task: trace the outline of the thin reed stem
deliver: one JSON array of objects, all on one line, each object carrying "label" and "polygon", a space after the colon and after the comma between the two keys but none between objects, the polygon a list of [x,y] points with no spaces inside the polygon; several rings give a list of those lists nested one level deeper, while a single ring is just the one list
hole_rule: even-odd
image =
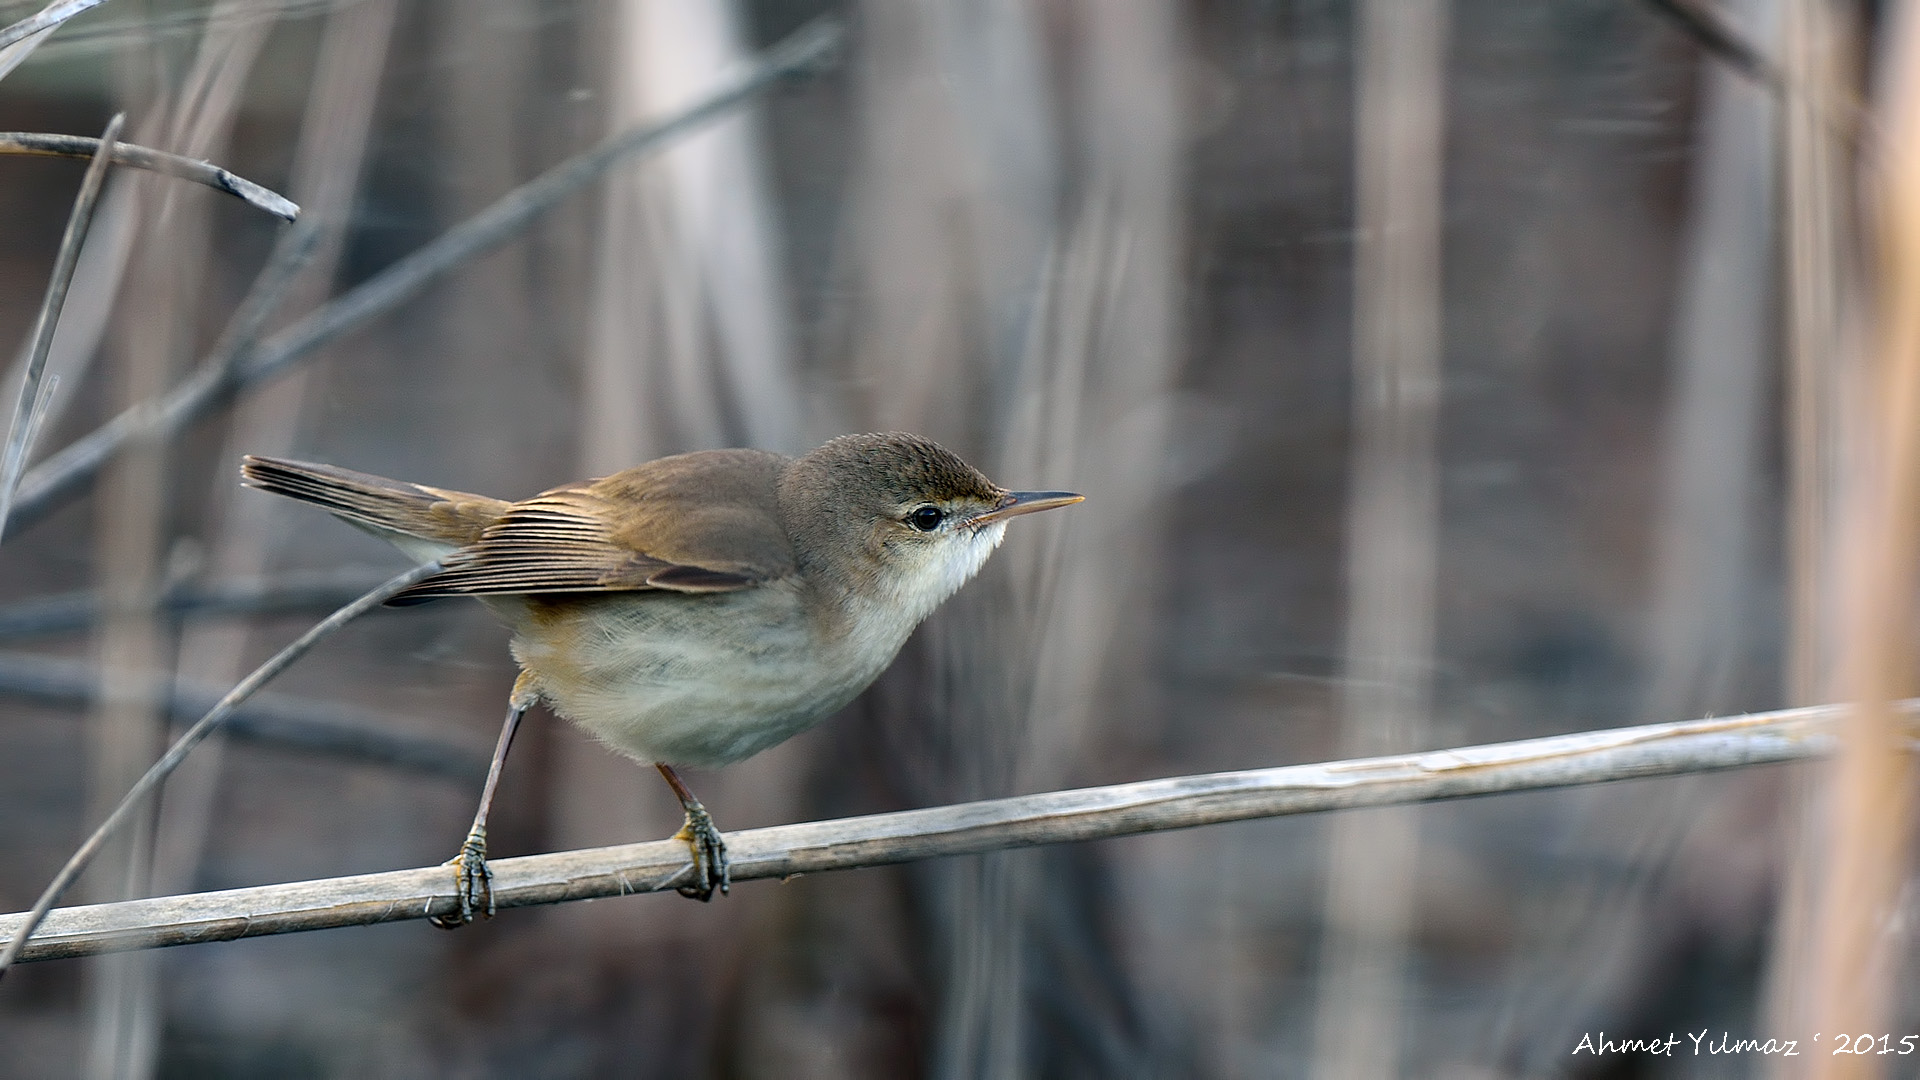
[{"label": "thin reed stem", "polygon": [[[26,460],[31,451],[55,381],[42,382],[55,331],[101,194],[111,154],[95,153],[86,171],[59,246],[47,290],[36,318],[24,375],[4,448],[0,455],[0,535],[4,535],[5,525],[15,499]],[[112,146],[125,123],[125,113],[114,114],[97,145]]]},{"label": "thin reed stem", "polygon": [[247,699],[321,641],[406,588],[439,571],[438,563],[427,563],[399,575],[330,615],[253,671],[182,735],[124,796],[122,800],[70,858],[41,895],[0,954],[0,977],[18,957],[25,943],[48,912],[118,828],[150,798],[199,743],[213,733]]},{"label": "thin reed stem", "polygon": [[657,149],[748,102],[783,79],[815,72],[833,58],[845,32],[836,19],[824,18],[808,24],[762,54],[755,63],[712,94],[670,118],[613,137],[519,187],[468,220],[265,341],[232,366],[219,369],[203,364],[194,376],[163,397],[129,409],[51,457],[24,477],[9,528],[24,528],[92,480],[109,458],[136,436],[168,437],[231,401],[245,391],[278,376],[325,345],[402,305],[447,273],[511,239],[557,205],[633,155]]},{"label": "thin reed stem", "polygon": [[299,206],[287,198],[259,184],[210,163],[108,138],[102,139],[52,133],[0,132],[0,155],[19,155],[82,158],[94,158],[102,145],[111,145],[111,162],[194,182],[234,196],[261,210],[287,221],[296,220],[301,212]]},{"label": "thin reed stem", "polygon": [[[1598,731],[1368,759],[1171,778],[737,832],[726,837],[733,880],[786,879],[802,874],[1332,810],[1414,803],[1806,760],[1831,753],[1844,706],[1826,705],[1765,713]],[[0,934],[11,939],[5,959],[37,960],[423,918],[454,910],[453,873],[443,866],[65,909],[46,917],[45,933],[23,948],[21,932],[40,925],[44,910],[0,917]],[[678,839],[493,860],[495,902],[503,909],[675,889],[692,871],[687,845]],[[1909,732],[1920,713],[1920,701],[1902,705]]]}]

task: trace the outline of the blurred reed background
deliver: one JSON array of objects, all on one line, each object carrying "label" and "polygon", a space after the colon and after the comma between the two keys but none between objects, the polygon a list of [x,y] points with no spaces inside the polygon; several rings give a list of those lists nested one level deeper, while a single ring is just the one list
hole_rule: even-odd
[{"label": "blurred reed background", "polygon": [[[942,441],[1008,485],[1085,491],[1086,505],[1023,528],[844,716],[695,786],[726,830],[1096,783],[1426,748],[1772,707],[1835,694],[1850,434],[1872,334],[1853,231],[1859,102],[1884,25],[1870,4],[1729,0],[1709,12],[1760,52],[1756,67],[1654,2],[1441,0],[873,0],[114,0],[60,31],[0,87],[0,129],[92,134],[125,109],[130,140],[215,161],[299,201],[318,241],[274,327],[355,285],[568,154],[697,100],[731,69],[824,10],[851,18],[844,61],[605,179],[515,240],[184,437],[130,447],[90,493],[0,548],[0,602],[96,588],[101,617],[0,648],[98,665],[91,710],[9,698],[0,710],[0,908],[21,911],[165,735],[148,680],[231,681],[310,616],[180,616],[162,599],[184,587],[343,569],[375,580],[400,566],[386,547],[309,509],[235,490],[240,453],[277,453],[510,498],[670,452],[736,444],[798,452],[844,430],[912,429]],[[1319,819],[1289,819],[744,886],[708,906],[651,896],[512,912],[453,935],[414,922],[20,968],[0,988],[0,1076],[1750,1076],[1764,1064],[1571,1058],[1582,1033],[1636,1037],[1707,1028],[1766,1039],[1806,1019],[1825,848],[1812,766],[1626,783]],[[437,746],[449,768],[240,739],[203,748],[140,837],[87,877],[88,898],[295,880],[439,862],[462,837],[512,671],[503,634],[475,604],[443,603],[368,619],[281,680],[294,705]],[[284,227],[203,188],[117,170],[55,343],[50,451],[177,379],[211,349]],[[541,713],[523,731],[492,821],[496,856],[667,836],[680,811],[655,780]],[[25,340],[80,165],[0,158],[0,341]],[[1885,1029],[1917,1031],[1910,964],[1894,961]]]}]

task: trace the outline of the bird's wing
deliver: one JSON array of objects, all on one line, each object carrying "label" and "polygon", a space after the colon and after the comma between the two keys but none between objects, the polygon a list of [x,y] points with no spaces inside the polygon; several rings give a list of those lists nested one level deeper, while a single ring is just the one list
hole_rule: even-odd
[{"label": "bird's wing", "polygon": [[442,558],[443,571],[398,594],[391,603],[406,604],[452,595],[539,594],[663,590],[686,593],[728,592],[747,588],[794,572],[791,548],[774,504],[780,457],[741,451],[717,451],[664,459],[601,480],[558,488],[513,505],[472,543]]}]

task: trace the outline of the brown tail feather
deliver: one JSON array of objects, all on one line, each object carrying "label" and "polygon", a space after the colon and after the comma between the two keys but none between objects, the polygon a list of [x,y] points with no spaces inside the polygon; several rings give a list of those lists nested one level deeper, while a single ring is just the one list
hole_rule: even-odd
[{"label": "brown tail feather", "polygon": [[319,506],[345,519],[431,541],[461,546],[477,541],[482,530],[505,514],[509,504],[501,500],[402,482],[327,465],[305,463],[248,455],[242,459],[243,484]]}]

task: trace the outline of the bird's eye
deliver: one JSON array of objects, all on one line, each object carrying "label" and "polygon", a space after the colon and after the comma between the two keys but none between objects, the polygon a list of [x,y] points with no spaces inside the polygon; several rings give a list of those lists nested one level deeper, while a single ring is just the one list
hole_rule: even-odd
[{"label": "bird's eye", "polygon": [[907,522],[915,528],[923,532],[932,532],[943,522],[946,516],[942,510],[933,506],[922,506],[911,512],[907,518]]}]

